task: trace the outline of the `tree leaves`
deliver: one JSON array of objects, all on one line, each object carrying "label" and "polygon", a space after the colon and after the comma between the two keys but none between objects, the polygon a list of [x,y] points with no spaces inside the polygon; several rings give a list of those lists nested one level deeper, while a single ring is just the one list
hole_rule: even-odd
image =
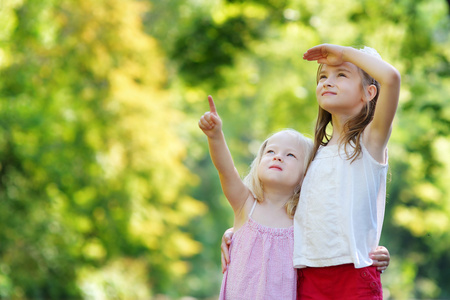
[{"label": "tree leaves", "polygon": [[[164,268],[183,263],[183,259],[200,251],[200,245],[187,233],[179,231],[189,220],[205,211],[201,203],[184,195],[183,190],[190,185],[192,175],[182,163],[187,152],[176,131],[185,116],[171,105],[169,93],[164,90],[165,78],[164,57],[154,39],[143,32],[141,17],[148,7],[139,1],[86,1],[50,1],[31,2],[15,7],[10,17],[17,16],[18,23],[6,40],[8,46],[1,48],[12,61],[3,65],[1,91],[1,156],[0,216],[7,229],[0,231],[2,264],[7,265],[1,275],[6,285],[0,285],[0,295],[10,298],[43,298],[48,299],[77,298],[103,292],[109,298],[124,294],[124,287],[119,286],[107,292],[101,280],[87,286],[81,276],[89,277],[107,270],[125,265],[134,266],[144,262],[136,288],[146,290],[148,296],[154,292],[145,285],[148,280],[157,288],[182,276],[178,268]],[[162,255],[158,261],[154,259],[158,254],[171,251],[172,255]],[[159,269],[158,277],[152,277],[152,269]],[[159,216],[159,231],[151,230],[157,225]],[[127,275],[117,272],[118,279]],[[173,205],[182,200],[184,205]]]}]

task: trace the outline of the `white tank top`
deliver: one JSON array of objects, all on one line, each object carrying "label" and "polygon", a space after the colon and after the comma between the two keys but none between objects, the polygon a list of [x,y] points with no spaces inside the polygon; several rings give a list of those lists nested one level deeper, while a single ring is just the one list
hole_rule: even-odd
[{"label": "white tank top", "polygon": [[308,266],[313,267],[321,267],[352,263],[358,268],[369,266],[373,263],[369,256],[369,252],[374,251],[379,242],[383,222],[385,207],[387,165],[387,149],[385,163],[381,164],[375,160],[361,142],[362,154],[352,163],[347,158],[343,146],[333,145],[319,148],[317,155],[311,164],[304,179],[299,202],[294,219],[294,267],[299,268]]}]

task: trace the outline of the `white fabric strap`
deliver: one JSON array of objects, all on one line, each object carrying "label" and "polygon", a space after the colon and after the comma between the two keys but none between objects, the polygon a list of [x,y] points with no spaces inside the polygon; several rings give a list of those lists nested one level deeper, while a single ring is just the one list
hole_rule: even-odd
[{"label": "white fabric strap", "polygon": [[255,198],[254,204],[249,214],[249,216],[250,218],[256,206],[257,202],[257,201]]}]

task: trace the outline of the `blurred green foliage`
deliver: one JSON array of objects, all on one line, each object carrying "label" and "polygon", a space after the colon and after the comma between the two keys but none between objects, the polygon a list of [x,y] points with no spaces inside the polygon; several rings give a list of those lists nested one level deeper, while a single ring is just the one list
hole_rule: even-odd
[{"label": "blurred green foliage", "polygon": [[188,295],[200,299],[214,298],[218,293],[221,280],[220,263],[220,237],[232,223],[232,212],[222,194],[216,172],[210,161],[205,138],[197,127],[198,119],[208,108],[206,95],[213,94],[238,171],[244,175],[261,140],[275,130],[291,127],[311,136],[317,111],[315,99],[315,64],[302,61],[301,54],[310,47],[323,42],[357,46],[366,45],[376,48],[384,58],[398,68],[402,75],[401,100],[389,148],[391,173],[382,242],[391,252],[391,265],[382,277],[385,299],[450,299],[450,233],[450,95],[450,34],[449,7],[446,1],[330,0],[311,1],[289,0],[278,1],[86,0],[0,0],[0,271],[0,299],[173,299]]}]

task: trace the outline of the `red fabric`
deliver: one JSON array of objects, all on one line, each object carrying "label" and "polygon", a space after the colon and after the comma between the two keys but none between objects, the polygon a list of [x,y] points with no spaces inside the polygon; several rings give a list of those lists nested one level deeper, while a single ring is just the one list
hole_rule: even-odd
[{"label": "red fabric", "polygon": [[381,282],[380,277],[380,273],[373,266],[356,269],[353,264],[345,264],[336,266],[315,268],[311,267],[303,268],[297,270],[298,274],[297,279],[297,300],[324,300],[331,299],[335,300],[339,299],[346,300],[362,299],[379,300],[383,299]]}]

